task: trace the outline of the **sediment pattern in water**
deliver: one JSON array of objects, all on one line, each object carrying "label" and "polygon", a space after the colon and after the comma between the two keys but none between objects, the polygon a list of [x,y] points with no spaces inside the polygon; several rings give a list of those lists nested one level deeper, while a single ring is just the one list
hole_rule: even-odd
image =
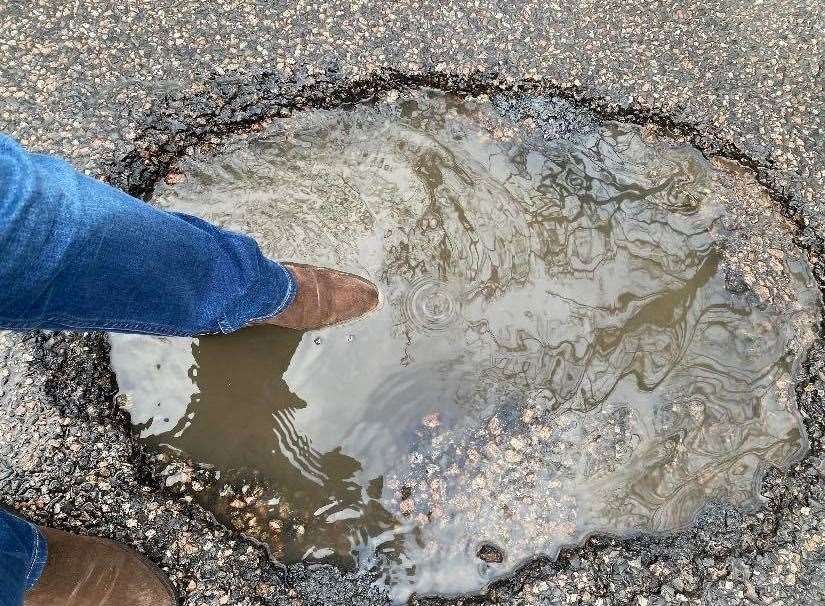
[{"label": "sediment pattern in water", "polygon": [[200,489],[199,499],[230,524],[269,543],[279,557],[379,568],[398,600],[413,592],[474,590],[532,554],[553,552],[595,530],[669,529],[685,524],[709,496],[748,502],[762,465],[784,463],[805,448],[792,389],[818,300],[801,253],[791,245],[778,262],[789,275],[792,302],[781,309],[766,305],[752,293],[726,290],[724,255],[727,178],[694,149],[653,140],[633,125],[599,124],[560,102],[462,99],[424,91],[410,99],[385,101],[346,110],[310,112],[281,122],[250,142],[236,143],[216,157],[184,162],[184,182],[158,187],[157,203],[249,233],[271,257],[333,266],[368,276],[381,286],[385,306],[360,322],[305,334],[265,327],[196,340],[114,336],[112,359],[134,420],[147,442],[213,467],[215,482]]}]

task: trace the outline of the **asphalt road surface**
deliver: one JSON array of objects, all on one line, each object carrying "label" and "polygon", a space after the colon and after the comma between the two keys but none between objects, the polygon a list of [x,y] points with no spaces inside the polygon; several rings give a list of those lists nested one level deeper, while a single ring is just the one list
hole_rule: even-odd
[{"label": "asphalt road surface", "polygon": [[[725,154],[751,167],[798,227],[797,240],[811,252],[822,285],[825,162],[822,118],[825,29],[821,3],[812,1],[630,2],[293,2],[240,1],[107,3],[98,1],[8,0],[0,6],[0,128],[34,150],[61,154],[89,173],[144,196],[188,145],[216,142],[227,132],[307,105],[331,105],[393,87],[428,85],[472,90],[524,89],[574,98],[601,116],[668,126],[706,151]],[[143,452],[130,435],[126,414],[111,403],[115,387],[104,335],[0,334],[0,501],[43,523],[117,538],[137,547],[166,569],[187,606],[222,604],[383,604],[386,598],[368,576],[345,574],[333,568],[284,567],[270,561],[263,549],[226,529],[188,499],[165,491],[160,462]],[[627,538],[591,537],[584,545],[565,550],[556,561],[538,559],[476,596],[461,598],[412,598],[420,603],[507,604],[825,604],[825,503],[823,448],[825,376],[821,333],[797,391],[812,450],[789,470],[768,470],[762,485],[763,507],[745,512],[722,502],[709,502],[689,529],[666,535]],[[771,231],[752,208],[755,230]]]}]

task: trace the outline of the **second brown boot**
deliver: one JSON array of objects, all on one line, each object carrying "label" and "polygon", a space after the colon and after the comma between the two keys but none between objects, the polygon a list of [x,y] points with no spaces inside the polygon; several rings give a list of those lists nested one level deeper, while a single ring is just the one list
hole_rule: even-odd
[{"label": "second brown boot", "polygon": [[175,606],[177,602],[171,584],[157,567],[137,552],[119,543],[105,539],[75,535],[48,528],[42,528],[48,547],[47,563],[41,578],[31,591],[26,594],[23,606]]},{"label": "second brown boot", "polygon": [[376,287],[368,281],[352,274],[330,269],[294,263],[282,263],[296,279],[298,291],[294,301],[279,315],[266,321],[265,323],[300,330],[309,330],[341,323],[358,317],[376,308],[380,299]]}]

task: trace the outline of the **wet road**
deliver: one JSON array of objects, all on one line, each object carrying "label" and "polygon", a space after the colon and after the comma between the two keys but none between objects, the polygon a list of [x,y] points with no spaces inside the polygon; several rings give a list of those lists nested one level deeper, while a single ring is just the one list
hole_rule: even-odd
[{"label": "wet road", "polygon": [[[36,150],[61,153],[91,173],[133,185],[154,169],[152,154],[164,157],[163,144],[177,149],[191,132],[208,140],[222,123],[264,117],[277,106],[301,105],[316,89],[342,95],[365,79],[365,89],[381,88],[384,76],[396,73],[426,81],[479,74],[487,88],[536,81],[539,88],[582,96],[596,109],[685,128],[702,149],[723,149],[752,163],[795,212],[806,244],[820,253],[823,215],[822,55],[825,29],[817,2],[629,3],[463,2],[332,3],[240,2],[179,3],[164,1],[123,6],[100,2],[7,2],[0,10],[0,127]],[[240,540],[172,489],[161,494],[163,461],[150,460],[127,435],[125,417],[108,403],[114,390],[103,337],[2,336],[0,352],[0,499],[45,522],[125,539],[166,567],[188,604],[261,603],[374,604],[384,600],[367,578],[342,575],[332,569],[283,571],[269,563],[262,549]],[[538,561],[479,600],[491,603],[608,603],[816,604],[825,602],[821,579],[825,569],[822,470],[823,393],[821,363],[816,355],[807,373],[816,378],[800,389],[813,454],[785,474],[770,473],[763,487],[766,509],[746,515],[720,503],[707,506],[694,527],[675,536],[624,541],[596,538],[583,548],[563,553],[557,564]],[[760,209],[755,205],[743,233],[742,269],[761,276],[759,255],[776,235],[759,223]],[[137,149],[136,160],[115,162]]]}]

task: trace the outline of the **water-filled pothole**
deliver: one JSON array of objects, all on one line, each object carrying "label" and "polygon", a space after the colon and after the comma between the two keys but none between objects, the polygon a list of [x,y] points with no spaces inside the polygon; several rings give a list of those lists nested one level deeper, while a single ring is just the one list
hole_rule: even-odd
[{"label": "water-filled pothole", "polygon": [[735,195],[765,196],[756,185],[736,189],[733,176],[711,165],[693,148],[660,140],[636,126],[596,122],[562,102],[462,99],[427,90],[404,100],[389,99],[348,109],[309,112],[276,123],[253,139],[230,145],[217,156],[189,159],[180,166],[183,175],[157,187],[156,202],[252,234],[271,257],[333,266],[368,276],[380,285],[386,300],[381,310],[354,324],[303,334],[263,326],[227,336],[185,340],[113,335],[112,361],[134,422],[149,445],[209,465],[208,482],[195,482],[190,491],[225,522],[268,543],[279,558],[378,568],[399,600],[413,591],[457,592],[475,589],[534,553],[550,553],[594,530],[669,529],[685,524],[708,496],[749,501],[763,464],[783,464],[805,448],[792,387],[813,323],[818,298],[802,254],[791,243],[768,258],[786,282],[781,305],[767,305],[748,289],[726,288],[726,214]]}]

